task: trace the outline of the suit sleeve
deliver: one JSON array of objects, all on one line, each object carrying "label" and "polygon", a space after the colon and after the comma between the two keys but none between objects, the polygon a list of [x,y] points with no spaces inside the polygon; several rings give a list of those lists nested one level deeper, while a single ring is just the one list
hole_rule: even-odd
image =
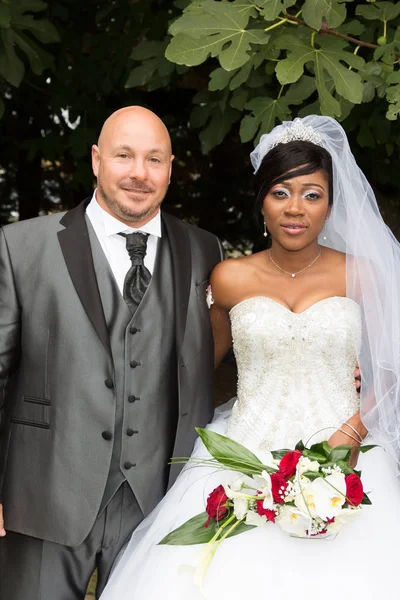
[{"label": "suit sleeve", "polygon": [[13,272],[6,240],[3,229],[0,232],[0,502],[6,448],[7,428],[6,392],[8,380],[10,375],[17,363],[19,353],[20,341],[20,326],[21,322],[20,313],[20,308],[15,287]]}]

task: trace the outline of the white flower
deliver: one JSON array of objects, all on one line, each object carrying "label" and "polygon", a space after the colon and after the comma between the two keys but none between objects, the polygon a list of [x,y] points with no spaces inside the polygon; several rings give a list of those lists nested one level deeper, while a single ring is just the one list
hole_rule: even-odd
[{"label": "white flower", "polygon": [[257,490],[261,492],[262,496],[266,496],[263,500],[263,509],[272,509],[273,507],[272,484],[270,474],[266,471],[262,471],[261,476],[256,475],[252,476],[257,488]]},{"label": "white flower", "polygon": [[323,520],[330,519],[337,516],[342,509],[342,507],[346,500],[345,496],[346,488],[345,477],[343,473],[334,473],[324,478],[318,478],[310,484],[313,501],[317,515]]},{"label": "white flower", "polygon": [[357,516],[361,513],[361,507],[356,508],[345,508],[341,510],[335,518],[335,521],[327,526],[328,533],[336,533],[340,530],[342,526],[349,523]]},{"label": "white flower", "polygon": [[314,518],[318,516],[316,510],[313,487],[311,483],[307,483],[309,484],[305,486],[302,485],[300,491],[295,498],[295,504],[297,508],[301,511]]},{"label": "white flower", "polygon": [[242,493],[233,489],[234,487],[240,489],[240,485],[239,488],[236,480],[231,486],[227,485],[224,485],[225,492],[229,499],[233,500],[234,507],[234,514],[238,520],[242,520],[247,513],[248,509],[248,502],[250,495]]},{"label": "white flower", "polygon": [[297,470],[297,475],[301,475],[306,472],[318,472],[320,467],[318,461],[312,461],[307,457],[302,456],[299,461],[297,465],[296,472]]},{"label": "white flower", "polygon": [[308,514],[307,514],[295,507],[286,505],[281,507],[281,509],[276,519],[276,521],[284,531],[292,535],[303,537],[307,537],[309,532],[311,531],[312,521]]},{"label": "white flower", "polygon": [[208,285],[207,289],[206,290],[206,302],[209,309],[210,309],[212,304],[214,304],[214,301],[212,295],[212,290],[211,285]]},{"label": "white flower", "polygon": [[268,521],[265,515],[259,515],[259,514],[252,511],[248,511],[246,517],[246,524],[249,525],[260,527],[262,527],[266,525]]}]

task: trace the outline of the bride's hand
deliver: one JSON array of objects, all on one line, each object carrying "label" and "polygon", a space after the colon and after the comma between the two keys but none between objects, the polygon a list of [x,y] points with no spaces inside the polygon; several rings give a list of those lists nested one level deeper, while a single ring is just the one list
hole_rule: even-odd
[{"label": "bride's hand", "polygon": [[357,463],[359,452],[359,443],[354,441],[345,434],[338,430],[327,440],[329,444],[332,448],[342,445],[348,445],[352,447],[350,458],[348,462],[350,466],[354,468]]}]

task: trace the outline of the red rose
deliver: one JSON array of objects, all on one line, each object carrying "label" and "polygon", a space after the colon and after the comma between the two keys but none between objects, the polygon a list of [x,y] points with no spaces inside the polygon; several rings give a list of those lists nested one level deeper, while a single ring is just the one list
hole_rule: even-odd
[{"label": "red rose", "polygon": [[208,527],[211,518],[215,519],[216,521],[220,521],[225,517],[228,510],[227,502],[228,498],[222,485],[220,485],[216,488],[209,494],[206,507],[206,511],[209,517],[205,527]]},{"label": "red rose", "polygon": [[345,476],[346,488],[346,499],[349,505],[358,506],[361,502],[363,498],[364,494],[363,486],[360,478],[355,474],[350,474]]},{"label": "red rose", "polygon": [[278,472],[271,474],[272,494],[274,502],[279,504],[284,503],[284,498],[283,494],[287,488],[288,484],[282,473]]},{"label": "red rose", "polygon": [[287,480],[291,478],[295,474],[298,461],[302,455],[301,451],[295,450],[289,452],[282,457],[279,467],[279,471],[283,477]]},{"label": "red rose", "polygon": [[275,523],[275,517],[276,515],[274,510],[268,509],[264,509],[263,506],[263,500],[257,500],[256,503],[257,513],[262,516],[266,516],[267,520],[272,522]]}]

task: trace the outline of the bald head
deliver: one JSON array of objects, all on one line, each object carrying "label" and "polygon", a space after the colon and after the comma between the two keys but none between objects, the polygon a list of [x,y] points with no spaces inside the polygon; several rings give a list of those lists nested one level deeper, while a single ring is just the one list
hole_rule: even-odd
[{"label": "bald head", "polygon": [[133,227],[140,227],[156,215],[166,193],[170,180],[172,160],[171,140],[167,129],[162,121],[152,111],[140,106],[124,107],[114,113],[104,122],[97,145],[92,146],[92,167],[98,183],[96,199],[102,208],[123,222]]},{"label": "bald head", "polygon": [[157,136],[159,136],[160,142],[166,144],[169,148],[170,153],[172,153],[171,142],[169,133],[166,127],[160,118],[154,113],[145,107],[137,106],[129,106],[118,110],[111,114],[109,118],[104,123],[99,136],[98,145],[100,149],[103,144],[107,143],[112,136],[122,128],[133,127],[141,125],[154,131]]}]

